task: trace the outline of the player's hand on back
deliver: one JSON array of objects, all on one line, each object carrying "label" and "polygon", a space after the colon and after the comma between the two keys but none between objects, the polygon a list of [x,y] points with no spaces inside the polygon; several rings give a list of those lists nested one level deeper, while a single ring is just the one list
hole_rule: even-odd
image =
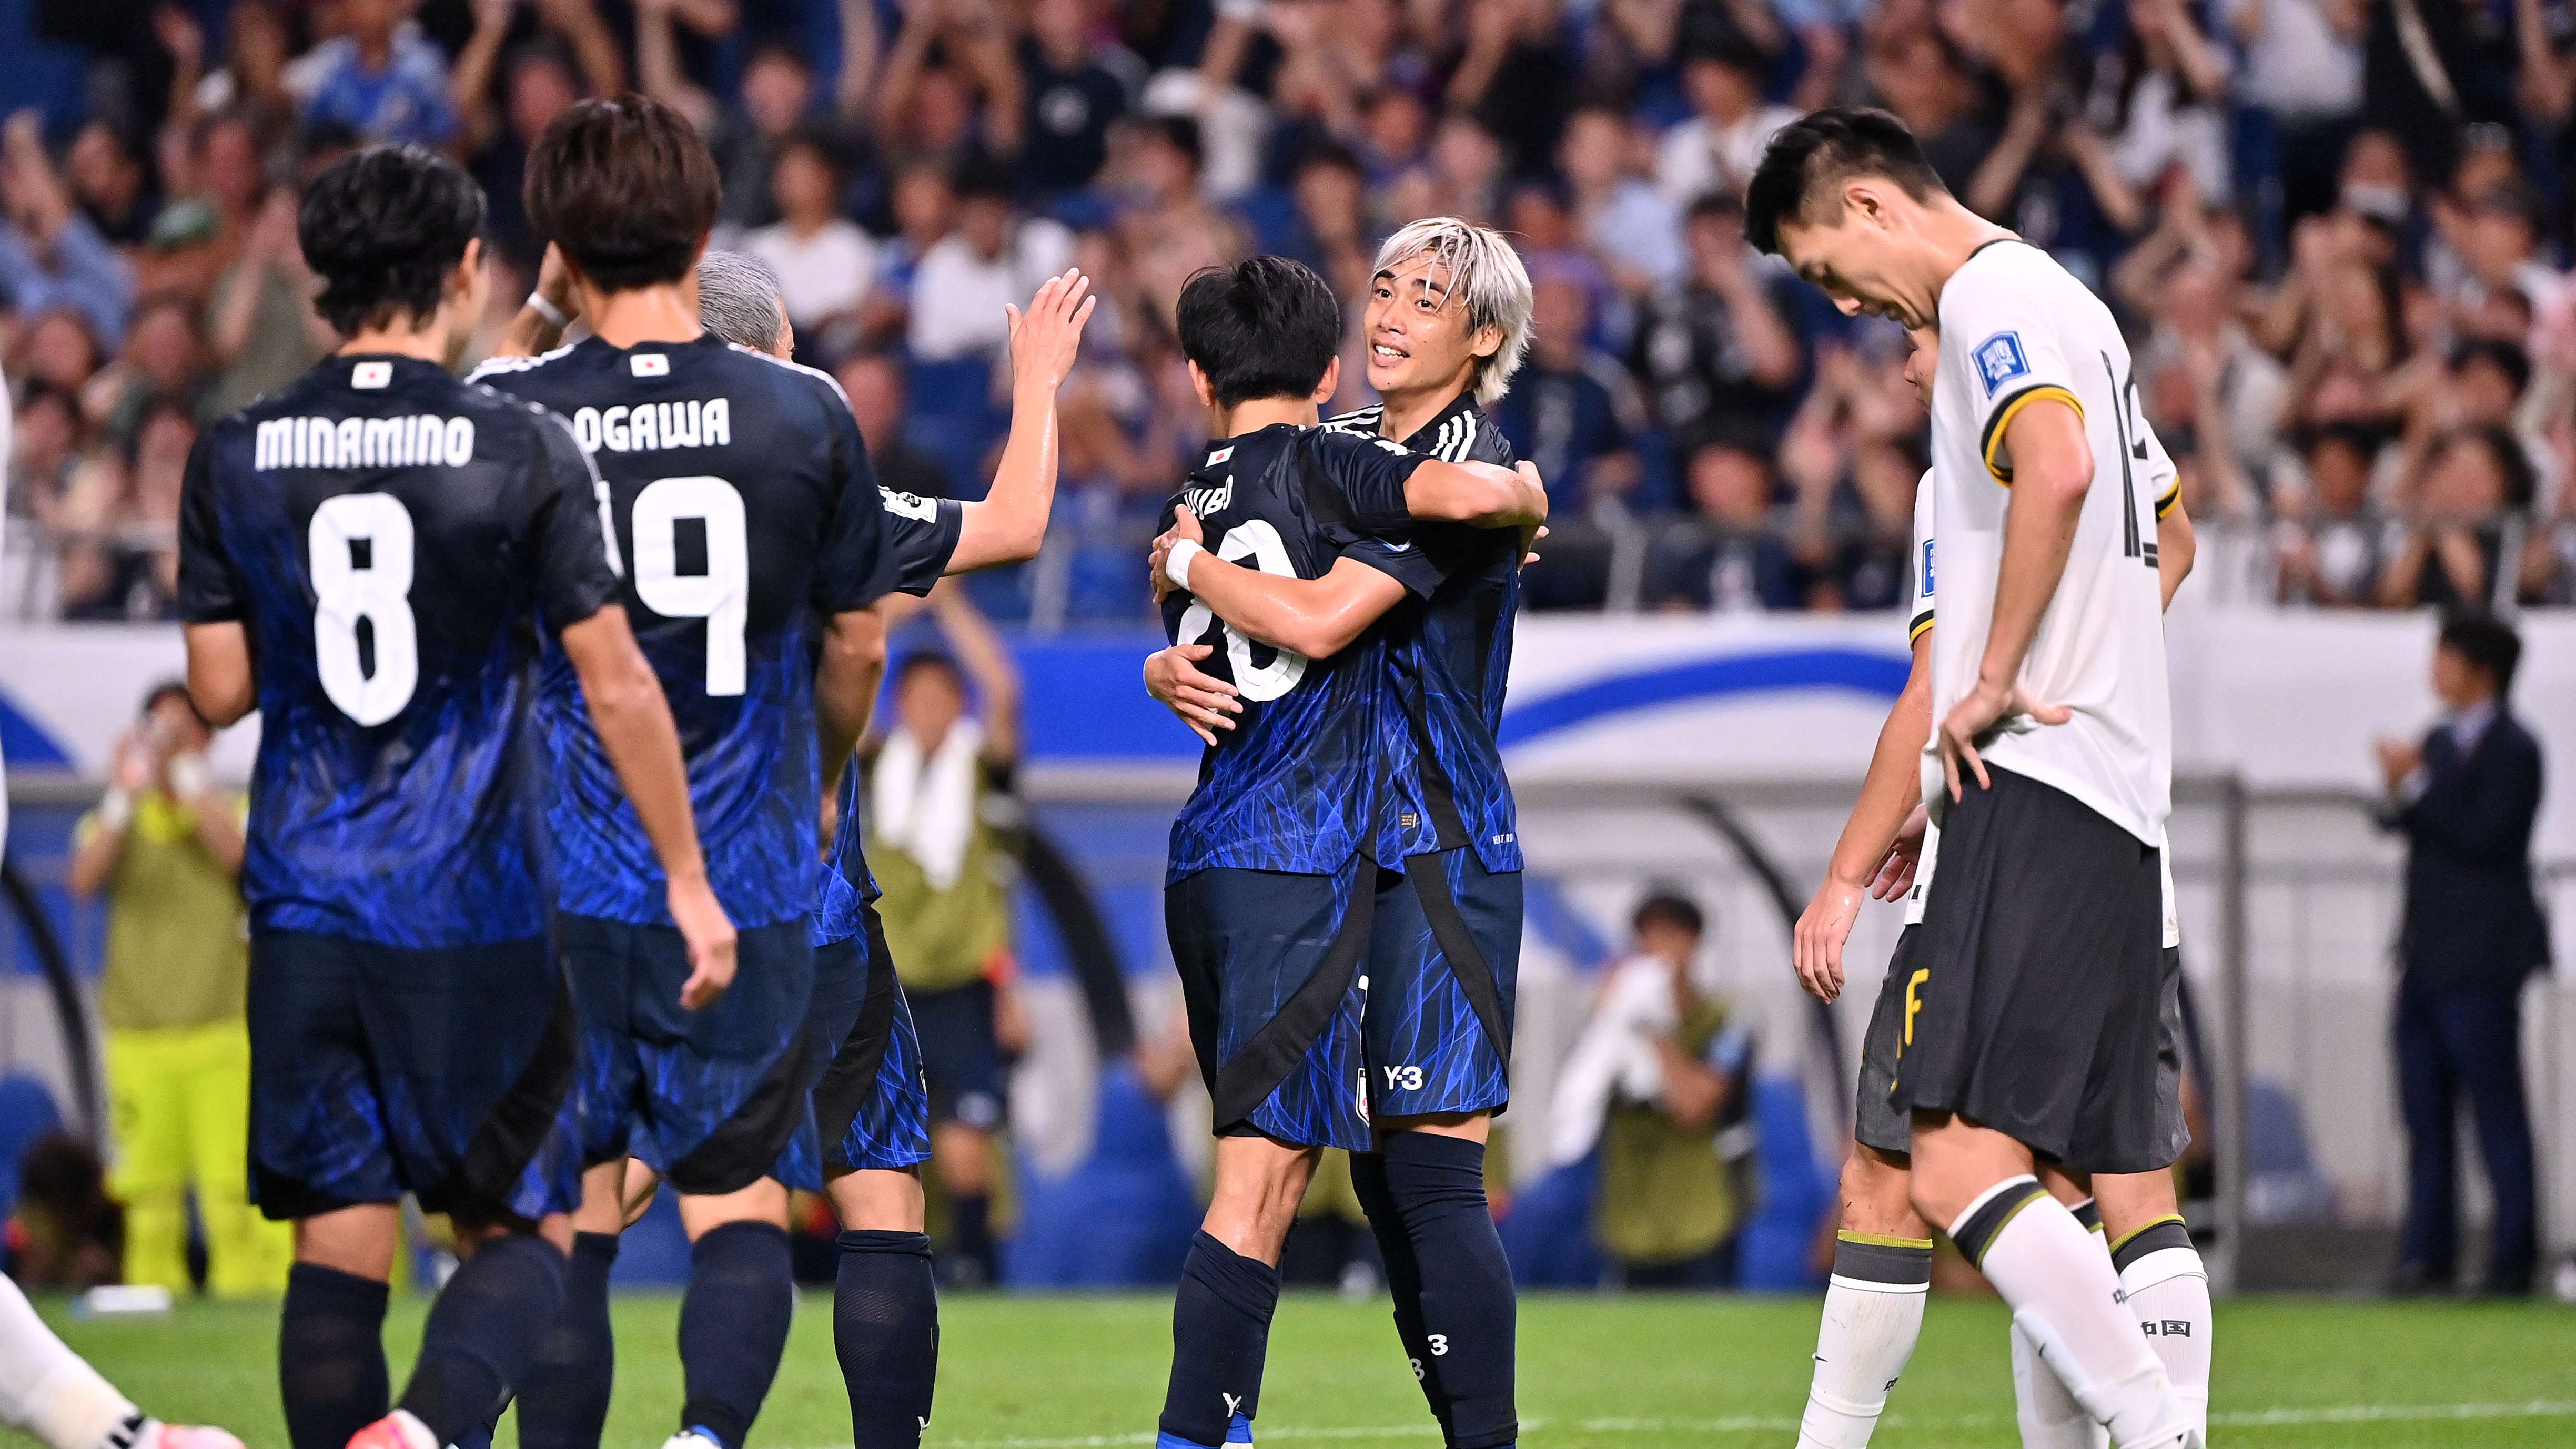
[{"label": "player's hand on back", "polygon": [[702,877],[670,880],[665,894],[674,923],[686,942],[692,972],[682,987],[681,1003],[686,1010],[697,1011],[714,1002],[733,983],[737,963],[737,933],[706,879]]},{"label": "player's hand on back", "polygon": [[1872,882],[1870,893],[1875,900],[1892,901],[1902,898],[1914,883],[1929,823],[1928,809],[1918,802],[1904,822]]},{"label": "player's hand on back", "polygon": [[1235,718],[1243,709],[1234,685],[1200,670],[1196,663],[1212,654],[1212,646],[1201,644],[1174,645],[1148,656],[1144,669],[1144,679],[1150,695],[1170,708],[1195,734],[1212,747],[1219,743],[1214,731],[1235,729]]},{"label": "player's hand on back", "polygon": [[1168,558],[1174,547],[1183,540],[1204,544],[1204,531],[1194,512],[1183,504],[1177,508],[1174,523],[1153,541],[1149,554],[1149,579],[1154,601],[1158,604],[1175,588],[1165,571]]},{"label": "player's hand on back", "polygon": [[2073,717],[2071,709],[2035,700],[2017,685],[2008,689],[1982,680],[1955,704],[1938,728],[1937,740],[1948,791],[1954,802],[1962,797],[1964,779],[1972,773],[1981,788],[1992,785],[1977,747],[1980,739],[1990,739],[1997,727],[2014,718],[2026,716],[2043,725],[2063,724]]},{"label": "player's hand on back", "polygon": [[1082,332],[1096,306],[1097,297],[1090,295],[1090,278],[1071,268],[1041,285],[1025,310],[1006,304],[1011,365],[1015,387],[1034,387],[1051,393],[1062,385],[1076,358]]}]

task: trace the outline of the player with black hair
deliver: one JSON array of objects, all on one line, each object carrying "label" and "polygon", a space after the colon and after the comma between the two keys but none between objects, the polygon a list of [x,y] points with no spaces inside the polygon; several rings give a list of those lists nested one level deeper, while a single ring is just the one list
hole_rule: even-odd
[{"label": "player with black hair", "polygon": [[[1167,1449],[1249,1438],[1278,1283],[1276,1258],[1323,1146],[1372,1152],[1358,977],[1396,852],[1383,735],[1389,728],[1390,630],[1378,621],[1409,596],[1428,597],[1444,574],[1412,536],[1417,520],[1533,530],[1545,514],[1545,493],[1532,472],[1431,458],[1391,440],[1317,426],[1316,402],[1338,382],[1339,308],[1321,278],[1292,260],[1259,257],[1193,276],[1178,302],[1180,341],[1218,440],[1171,505],[1151,562],[1171,639],[1217,661],[1227,725],[1193,723],[1209,743],[1197,788],[1173,828],[1165,913],[1219,1137],[1214,1198],[1185,1265],[1174,1311],[1175,1353],[1160,1434]],[[1309,580],[1293,600],[1261,591],[1259,581]]]},{"label": "player with black hair", "polygon": [[[1407,597],[1388,616],[1379,761],[1386,782],[1373,855],[1388,871],[1375,883],[1363,1029],[1371,1145],[1351,1157],[1352,1181],[1384,1257],[1400,1340],[1450,1449],[1488,1449],[1517,1439],[1515,1287],[1483,1186],[1490,1119],[1509,1103],[1508,1069],[1522,914],[1517,818],[1497,739],[1519,597],[1522,539],[1508,531],[1418,520],[1404,532]],[[1440,216],[1400,227],[1381,247],[1364,316],[1368,379],[1383,401],[1326,426],[1444,461],[1510,465],[1512,449],[1480,408],[1502,396],[1528,347],[1533,290],[1519,257],[1499,232]],[[1291,620],[1340,607],[1336,585],[1245,570],[1209,562],[1203,602],[1256,641],[1277,646]],[[1191,719],[1179,688],[1222,699],[1228,687],[1197,669],[1191,649],[1175,646],[1148,662],[1148,687]],[[1235,599],[1256,596],[1260,612],[1235,613]],[[1205,728],[1224,728],[1222,712],[1209,710]]]},{"label": "player with black hair", "polygon": [[[422,149],[374,147],[322,172],[303,198],[299,229],[306,259],[325,282],[320,305],[349,341],[303,378],[208,430],[192,459],[182,507],[180,579],[191,700],[219,728],[258,710],[263,722],[242,877],[252,933],[253,1192],[266,1215],[296,1222],[296,1252],[278,1336],[282,1394],[295,1449],[435,1449],[471,1436],[526,1368],[562,1300],[579,1172],[575,1021],[550,934],[527,708],[530,672],[546,639],[599,744],[603,786],[622,795],[698,979],[719,986],[732,975],[735,932],[707,879],[673,718],[619,603],[619,550],[604,531],[604,489],[562,417],[457,381],[447,370],[481,314],[483,196],[456,163]],[[453,1218],[471,1251],[432,1309],[411,1382],[391,1414],[381,1330],[403,1193]]]},{"label": "player with black hair", "polygon": [[1925,1223],[1941,1226],[2014,1308],[2016,1325],[2089,1416],[2130,1449],[2195,1449],[2205,1438],[2196,1410],[2125,1307],[2120,1273],[2037,1177],[2053,1161],[2111,1174],[2149,1174],[2174,1162],[2182,1137],[2164,1108],[2161,876],[2170,803],[2171,729],[2156,529],[2160,448],[2142,416],[2129,348],[2107,307],[2047,254],[1967,210],[1943,186],[1904,124],[1883,112],[1828,108],[1781,129],[1747,189],[1748,234],[1850,314],[1873,313],[1940,334],[1931,404],[1940,627],[1929,653],[1931,736],[1943,777],[1923,783],[1944,856],[1925,899],[1918,958],[1908,971],[1892,1100],[1910,1115],[1909,1198]]},{"label": "player with black hair", "polygon": [[[585,1185],[571,1301],[520,1408],[523,1444],[595,1446],[606,1415],[613,1351],[606,1305],[607,1277],[630,1206],[629,1155],[675,1188],[693,1245],[693,1274],[679,1322],[686,1395],[674,1444],[740,1447],[775,1376],[793,1304],[780,1161],[812,1116],[808,1096],[827,1041],[840,1044],[822,1085],[852,1080],[854,1105],[875,1101],[889,1023],[860,1006],[836,1024],[818,1019],[817,978],[873,984],[867,965],[818,961],[815,947],[859,934],[832,930],[835,870],[816,901],[817,806],[840,782],[883,673],[883,629],[870,605],[890,591],[925,592],[943,571],[1034,554],[1051,505],[1055,473],[1054,398],[1090,309],[1078,273],[1050,280],[1012,326],[1018,406],[1000,480],[974,511],[881,491],[845,399],[830,377],[706,332],[695,285],[718,199],[714,163],[687,121],[661,102],[632,96],[577,104],[550,126],[531,156],[526,200],[592,337],[538,356],[494,360],[476,377],[564,409],[605,473],[612,527],[636,559],[629,601],[681,725],[717,890],[744,927],[742,976],[711,1009],[692,991],[651,894],[652,872],[571,708],[571,680],[550,667],[537,714],[555,749],[558,777],[550,821],[563,848],[561,928],[587,1031]],[[908,1146],[898,1135],[881,1159],[824,1162],[845,1226],[842,1278],[862,1282],[835,1316],[862,1444],[917,1437],[928,1408],[937,1326]]]}]

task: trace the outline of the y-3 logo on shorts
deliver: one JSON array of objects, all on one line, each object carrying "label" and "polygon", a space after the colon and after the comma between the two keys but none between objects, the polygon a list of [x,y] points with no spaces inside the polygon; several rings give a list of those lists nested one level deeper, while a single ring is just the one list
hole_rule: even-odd
[{"label": "y-3 logo on shorts", "polygon": [[1220,1392],[1220,1398],[1224,1401],[1229,1417],[1241,1414],[1240,1406],[1243,1396]]},{"label": "y-3 logo on shorts", "polygon": [[1417,1066],[1389,1066],[1381,1068],[1387,1079],[1387,1090],[1421,1090],[1424,1081],[1422,1070]]}]

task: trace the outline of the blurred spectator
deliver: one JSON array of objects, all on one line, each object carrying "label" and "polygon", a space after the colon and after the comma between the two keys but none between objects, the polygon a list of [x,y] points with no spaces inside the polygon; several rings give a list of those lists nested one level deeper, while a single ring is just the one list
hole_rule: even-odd
[{"label": "blurred spectator", "polygon": [[237,881],[244,849],[242,797],[215,785],[203,755],[212,735],[173,680],[147,694],[138,720],[112,749],[107,796],[80,823],[66,881],[76,898],[106,897],[109,928],[97,1003],[106,1029],[106,1063],[117,1163],[112,1186],[126,1213],[125,1282],[189,1290],[187,1198],[193,1189],[207,1245],[207,1287],[218,1296],[258,1296],[283,1291],[290,1251],[287,1225],[267,1223],[251,1208],[243,1144],[249,1131],[249,1040],[246,1023],[247,925]]},{"label": "blurred spectator", "polygon": [[772,41],[756,46],[745,63],[734,104],[723,105],[682,74],[674,29],[678,0],[642,0],[637,17],[637,70],[640,87],[690,116],[706,135],[723,180],[722,221],[735,226],[762,226],[777,218],[770,171],[780,145],[808,114],[815,93],[811,64],[792,46]]},{"label": "blurred spectator", "polygon": [[1669,130],[1660,146],[1656,178],[1667,199],[1677,206],[1685,206],[1718,191],[1739,197],[1775,131],[1798,118],[1798,111],[1764,101],[1763,91],[1768,59],[1748,46],[1719,44],[1692,53],[1683,60],[1683,79],[1694,117]]},{"label": "blurred spectator", "polygon": [[2501,427],[2469,425],[2447,433],[2431,447],[2416,481],[2400,487],[2413,506],[2411,517],[2378,581],[2378,601],[2385,607],[2484,607],[2513,601],[2522,564],[2518,556],[2508,561],[2505,551],[2521,534],[2506,527],[2503,511],[2529,508],[2534,478],[2522,445]]},{"label": "blurred spectator", "polygon": [[2367,605],[2375,601],[2379,580],[2388,560],[2390,521],[2367,512],[2380,439],[2363,423],[2337,423],[2314,428],[2303,440],[2298,468],[2273,485],[2274,503],[2281,515],[2276,550],[2278,596],[2282,602],[2335,606]]},{"label": "blurred spectator", "polygon": [[957,227],[922,256],[911,285],[910,348],[921,359],[942,363],[971,355],[994,356],[1007,339],[1006,305],[1022,303],[1045,278],[1065,270],[1071,259],[1072,239],[1064,227],[1050,220],[1017,216],[1007,173],[990,162],[975,162],[963,169],[957,183]]},{"label": "blurred spectator", "polygon": [[2416,744],[2384,740],[2377,745],[2388,795],[2381,822],[2408,839],[2408,858],[2395,1032],[2399,1088],[2410,1145],[2408,1200],[2397,1280],[2401,1292],[2447,1291],[2457,1266],[2457,1111],[2465,1089],[2494,1200],[2494,1220],[2481,1293],[2518,1296],[2531,1292],[2538,1253],[2534,1158],[2521,1059],[2520,1006],[2524,980],[2549,961],[2548,933],[2532,888],[2531,837],[2542,794],[2543,751],[2508,703],[2522,648],[2512,628],[2474,609],[2445,621],[2431,674],[2445,717]]},{"label": "blurred spectator", "polygon": [[1647,590],[1649,604],[1668,610],[1789,610],[1803,607],[1813,576],[1793,555],[1774,524],[1774,477],[1763,444],[1750,438],[1721,436],[1699,444],[1690,454],[1686,468],[1686,491],[1701,520],[1698,528],[1672,531],[1658,539]]},{"label": "blurred spectator", "polygon": [[1744,1115],[1753,1054],[1753,1038],[1723,999],[1703,993],[1694,980],[1705,926],[1699,906],[1679,894],[1656,893],[1639,904],[1634,915],[1632,953],[1606,975],[1598,1005],[1561,1070],[1553,1112],[1560,1145],[1576,1125],[1569,1116],[1597,1122],[1601,1172],[1594,1217],[1597,1236],[1629,1288],[1698,1288],[1728,1286],[1735,1281],[1734,1238],[1746,1207],[1720,1145],[1721,1132]]},{"label": "blurred spectator", "polygon": [[1557,160],[1569,186],[1579,233],[1585,245],[1597,254],[1622,292],[1635,296],[1681,281],[1686,260],[1680,243],[1680,208],[1662,195],[1632,164],[1633,147],[1627,118],[1616,107],[1593,105],[1577,109],[1567,121]]},{"label": "blurred spectator", "polygon": [[1095,39],[1090,0],[1035,0],[1029,9],[1029,33],[1020,43],[1018,57],[1027,109],[1018,161],[1020,184],[1037,201],[1089,185],[1106,161],[1108,131],[1128,107],[1130,94],[1141,78],[1142,66],[1121,48]]},{"label": "blurred spectator", "polygon": [[905,407],[905,381],[900,358],[885,353],[861,352],[847,358],[836,373],[856,421],[877,481],[885,488],[922,497],[950,497],[949,481],[937,460],[912,445],[903,435],[902,418]]},{"label": "blurred spectator", "polygon": [[1578,517],[1629,495],[1638,483],[1639,465],[1628,440],[1643,423],[1642,408],[1629,378],[1613,360],[1589,346],[1588,291],[1578,282],[1561,276],[1542,278],[1535,283],[1531,354],[1494,414],[1518,456],[1535,464],[1547,485],[1552,513]]},{"label": "blurred spectator", "polygon": [[1006,1066],[1026,1044],[1027,1027],[1012,984],[1009,891],[1015,868],[1005,835],[1019,826],[1009,793],[1020,755],[1020,681],[1007,649],[958,584],[944,583],[931,594],[929,610],[950,652],[920,648],[903,657],[892,680],[894,726],[866,749],[870,859],[878,875],[885,935],[916,1024],[931,1101],[933,1169],[948,1206],[950,1238],[939,1259],[956,1283],[981,1287],[997,1280],[989,1216],[1007,1095]]},{"label": "blurred spectator", "polygon": [[95,337],[111,347],[121,340],[132,290],[131,268],[71,200],[45,149],[40,119],[34,111],[20,111],[0,127],[0,241],[0,288],[15,311],[31,316],[61,305],[76,311]]},{"label": "blurred spectator", "polygon": [[484,0],[475,6],[473,34],[459,54],[450,84],[470,168],[485,190],[492,244],[521,271],[533,277],[544,246],[527,221],[522,195],[527,157],[547,124],[585,95],[613,95],[625,87],[625,67],[613,34],[587,0],[538,7],[546,30],[540,35],[509,45],[517,9],[514,0]]},{"label": "blurred spectator", "polygon": [[298,377],[337,344],[337,338],[310,305],[318,286],[304,262],[296,234],[296,199],[289,187],[272,188],[247,239],[240,258],[216,280],[208,304],[206,345],[216,370],[200,405],[203,417],[221,417]]},{"label": "blurred spectator", "polygon": [[2251,154],[2238,157],[2240,169],[2259,176],[2277,176],[2282,224],[2293,223],[2332,204],[2336,170],[2350,128],[2363,100],[2361,42],[2371,6],[2352,0],[2225,0],[2218,13],[2238,44],[2242,60],[2236,95],[2243,106],[2238,135],[2253,142]]},{"label": "blurred spectator", "polygon": [[411,7],[398,0],[340,0],[335,13],[342,33],[319,44],[303,63],[314,78],[302,112],[306,126],[340,126],[374,141],[444,146],[459,135],[458,119],[449,95],[447,56],[407,17]]},{"label": "blurred spectator", "polygon": [[859,226],[836,213],[841,186],[837,162],[819,134],[794,132],[778,146],[771,173],[773,197],[781,220],[751,232],[741,240],[742,249],[771,267],[803,352],[820,342],[832,351],[847,351],[857,327],[859,307],[871,291],[876,275],[877,244]]},{"label": "blurred spectator", "polygon": [[1712,196],[1690,206],[1684,237],[1690,262],[1686,279],[1653,293],[1635,343],[1632,363],[1647,387],[1655,420],[1674,435],[1721,421],[1771,429],[1785,422],[1802,365],[1799,342],[1766,279],[1772,274],[1743,238],[1741,202]]},{"label": "blurred spectator", "polygon": [[190,409],[178,400],[160,399],[147,405],[131,444],[120,454],[81,471],[60,516],[67,543],[62,555],[60,585],[64,618],[78,620],[150,620],[176,618],[177,524],[186,465],[198,433]]}]

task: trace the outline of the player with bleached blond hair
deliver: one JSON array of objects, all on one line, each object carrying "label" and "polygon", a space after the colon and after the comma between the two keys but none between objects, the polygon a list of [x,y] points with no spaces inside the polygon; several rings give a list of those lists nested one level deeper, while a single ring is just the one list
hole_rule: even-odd
[{"label": "player with bleached blond hair", "polygon": [[[1222,621],[1277,648],[1352,610],[1351,589],[1366,584],[1388,595],[1379,778],[1389,783],[1375,828],[1377,879],[1359,982],[1369,1135],[1351,1157],[1353,1182],[1384,1257],[1399,1335],[1449,1449],[1490,1449],[1515,1442],[1515,1290],[1483,1186],[1490,1121],[1504,1108],[1523,900],[1515,805],[1496,743],[1520,591],[1523,533],[1414,519],[1403,533],[1401,582],[1364,569],[1302,580],[1199,555],[1187,587]],[[1499,232],[1442,216],[1408,223],[1381,246],[1362,318],[1367,379],[1382,401],[1324,425],[1410,454],[1455,463],[1512,465],[1512,448],[1481,408],[1502,398],[1528,349],[1534,298],[1526,267]],[[1148,663],[1148,687],[1213,744],[1240,709],[1231,686],[1195,668],[1210,650],[1186,638]]]}]

